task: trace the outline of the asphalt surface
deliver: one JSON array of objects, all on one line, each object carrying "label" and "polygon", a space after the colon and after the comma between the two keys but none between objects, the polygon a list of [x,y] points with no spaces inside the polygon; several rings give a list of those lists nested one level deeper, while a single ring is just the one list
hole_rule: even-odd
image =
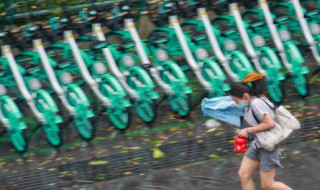
[{"label": "asphalt surface", "polygon": [[[233,156],[219,158],[179,167],[167,169],[163,169],[155,172],[139,174],[131,177],[127,177],[111,181],[96,183],[92,185],[84,186],[88,189],[93,188],[91,189],[134,190],[160,190],[164,189],[181,190],[235,190],[240,189],[240,182],[237,176],[237,171],[241,161],[241,158],[237,155],[231,155]],[[288,146],[284,146],[282,152],[282,161],[284,168],[277,171],[276,179],[285,183],[296,190],[318,190],[320,186],[319,177],[320,179],[319,171],[320,167],[319,160],[320,156],[319,141],[316,142],[300,143]],[[258,171],[256,171],[253,178],[257,189],[261,189],[259,175]],[[72,188],[76,189],[77,187]]]},{"label": "asphalt surface", "polygon": [[[219,190],[226,189],[240,189],[239,182],[237,175],[237,171],[242,156],[233,152],[233,127],[224,124],[220,127],[212,129],[206,128],[203,124],[209,118],[202,116],[200,105],[197,105],[189,117],[183,119],[172,113],[169,106],[166,102],[162,102],[159,107],[157,120],[150,125],[144,123],[136,117],[130,129],[124,133],[117,131],[107,122],[106,115],[102,114],[96,120],[96,138],[88,142],[81,139],[71,123],[64,126],[62,132],[65,144],[58,148],[53,148],[46,141],[42,129],[31,131],[35,128],[32,117],[27,117],[31,125],[29,131],[29,150],[23,154],[16,153],[4,135],[1,142],[0,173],[0,187],[11,187],[17,189],[86,189],[135,190],[146,189],[150,190],[171,189],[175,190],[186,189],[215,189]],[[289,83],[285,85],[287,96],[283,104],[297,116],[303,123],[302,129],[296,136],[292,137],[290,144],[283,146],[282,153],[282,162],[285,168],[278,171],[277,179],[283,181],[295,189],[308,190],[319,189],[320,185],[319,178],[319,147],[320,120],[318,122],[320,97],[319,92],[319,82],[315,81],[310,87],[311,91],[310,96],[304,99],[300,98]],[[201,93],[196,82],[190,82],[194,90],[194,103]],[[156,159],[153,148],[157,145],[164,156]],[[254,177],[257,187],[259,186],[259,177],[257,172]]]},{"label": "asphalt surface", "polygon": [[[72,122],[66,122],[61,125],[63,141],[63,146],[56,148],[49,145],[42,130],[37,127],[37,123],[24,102],[19,103],[25,117],[25,121],[28,125],[27,131],[29,142],[29,150],[23,154],[17,153],[13,148],[6,133],[0,137],[0,189],[38,190],[61,189],[112,190],[199,190],[235,190],[240,189],[240,185],[237,172],[242,156],[233,152],[233,127],[221,123],[221,127],[210,129],[202,125],[210,118],[202,116],[200,104],[202,91],[194,76],[190,76],[193,93],[194,109],[188,118],[181,118],[172,112],[166,101],[159,102],[157,120],[150,124],[145,124],[135,114],[131,127],[125,132],[117,131],[109,122],[105,113],[101,112],[101,108],[95,98],[90,91],[86,91],[91,101],[95,103],[95,111],[98,116],[95,118],[96,136],[92,141],[86,141],[80,138]],[[281,180],[296,190],[320,190],[319,160],[320,130],[319,110],[320,98],[320,81],[314,80],[310,86],[310,95],[303,99],[296,93],[289,78],[284,85],[286,96],[283,104],[303,122],[302,128],[297,135],[293,136],[289,144],[282,146],[282,162],[285,168],[278,171],[277,179]],[[161,159],[154,155],[156,146],[161,152]],[[259,177],[258,172],[253,176],[259,189]],[[308,66],[314,67],[309,61]],[[64,107],[58,102],[60,108]],[[62,113],[67,113],[62,108]],[[305,56],[308,60],[311,56]],[[67,115],[64,120],[68,121]],[[0,132],[4,129],[0,128]]]}]

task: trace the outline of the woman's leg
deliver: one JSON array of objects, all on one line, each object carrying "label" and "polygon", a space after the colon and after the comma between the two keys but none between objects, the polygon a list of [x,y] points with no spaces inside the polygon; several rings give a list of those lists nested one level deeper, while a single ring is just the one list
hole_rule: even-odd
[{"label": "woman's leg", "polygon": [[262,189],[265,190],[292,190],[292,188],[288,187],[288,186],[281,182],[278,182],[274,180],[276,174],[276,170],[275,168],[267,172],[261,171],[260,170],[261,185]]},{"label": "woman's leg", "polygon": [[238,172],[239,177],[241,182],[241,186],[243,190],[255,190],[255,186],[253,181],[252,178],[253,173],[257,167],[258,167],[260,163],[257,161],[252,160],[244,156],[240,166],[240,168]]}]

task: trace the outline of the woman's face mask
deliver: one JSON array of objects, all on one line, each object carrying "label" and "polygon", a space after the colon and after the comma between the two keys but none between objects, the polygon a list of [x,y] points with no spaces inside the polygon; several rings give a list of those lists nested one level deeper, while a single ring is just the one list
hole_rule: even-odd
[{"label": "woman's face mask", "polygon": [[237,103],[237,107],[244,109],[244,108],[248,107],[248,103],[246,102],[247,103],[241,102],[238,104]]},{"label": "woman's face mask", "polygon": [[231,96],[233,100],[237,103],[237,107],[245,109],[243,108],[246,108],[248,106],[248,102],[250,102],[246,99],[248,99],[245,95],[243,98],[239,98],[234,96]]}]

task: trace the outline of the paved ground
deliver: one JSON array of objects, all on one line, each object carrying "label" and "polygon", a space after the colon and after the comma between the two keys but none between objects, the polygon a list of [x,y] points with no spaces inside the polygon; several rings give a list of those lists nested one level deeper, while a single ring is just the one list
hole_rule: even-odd
[{"label": "paved ground", "polygon": [[[21,154],[16,153],[5,134],[0,139],[0,189],[36,190],[60,189],[109,190],[240,190],[237,174],[238,167],[242,156],[233,152],[232,145],[233,134],[231,126],[224,126],[214,130],[207,129],[202,125],[208,118],[203,117],[199,104],[188,118],[182,119],[173,114],[165,101],[159,107],[157,120],[152,125],[146,125],[136,117],[131,127],[125,134],[114,129],[103,114],[96,119],[96,138],[88,142],[81,140],[71,123],[63,125],[63,132],[64,144],[59,148],[53,148],[47,143],[42,130],[35,130],[36,126],[34,119],[28,112],[24,111],[28,125],[29,142],[30,146],[28,152]],[[320,83],[316,82],[311,85],[311,92],[309,97],[301,100],[290,83],[284,85],[287,97],[284,103],[304,124],[302,129],[296,136],[291,139],[291,143],[282,147],[282,162],[285,168],[278,171],[277,179],[285,182],[296,190],[320,190],[320,166],[319,162],[320,152],[320,122],[319,118],[320,90]],[[153,28],[144,19],[138,27],[142,28],[141,36],[143,40]],[[199,97],[201,93],[197,83],[194,79],[190,84],[193,88],[194,101]],[[160,145],[160,150],[165,154],[163,158],[154,158],[154,145]],[[259,185],[259,177],[257,172],[254,177],[257,188]],[[22,108],[27,106],[21,103]],[[308,60],[311,56],[305,56]],[[89,98],[94,101],[94,97]]]},{"label": "paved ground", "polygon": [[[224,125],[216,130],[207,129],[203,124],[208,118],[202,116],[199,103],[189,117],[183,119],[173,114],[167,102],[162,102],[159,107],[157,120],[148,126],[136,117],[130,129],[124,133],[117,131],[110,124],[105,114],[100,115],[96,120],[96,138],[88,142],[81,139],[78,135],[72,123],[64,124],[62,131],[64,143],[60,148],[52,148],[47,142],[42,130],[36,130],[36,123],[30,113],[24,110],[28,126],[29,142],[30,146],[28,151],[23,154],[16,153],[5,134],[0,139],[0,189],[6,187],[22,190],[74,189],[117,190],[181,190],[210,190],[234,190],[239,189],[239,181],[236,174],[242,156],[234,153],[232,147],[232,127]],[[320,122],[318,118],[320,114],[319,108],[320,100],[320,81],[311,84],[310,96],[305,99],[301,99],[288,80],[284,86],[287,97],[283,104],[295,114],[307,127],[303,128],[296,138],[291,139],[295,143],[282,147],[284,169],[279,170],[278,179],[286,182],[296,190],[320,190],[319,172]],[[190,84],[194,90],[193,97],[194,103],[201,95],[201,90],[198,83],[192,78]],[[159,145],[160,150],[165,154],[164,158],[155,158],[153,154],[155,145]],[[255,179],[259,185],[258,172]],[[22,108],[27,106],[21,103]],[[89,98],[94,101],[94,97]]]},{"label": "paved ground", "polygon": [[[176,168],[165,169],[155,172],[137,175],[136,176],[119,179],[113,181],[97,183],[86,187],[91,189],[134,190],[160,190],[164,189],[179,190],[235,190],[240,189],[240,183],[237,176],[237,172],[241,159],[239,156],[234,155],[228,157],[210,160]],[[320,155],[319,140],[315,142],[302,143],[285,146],[282,152],[282,162],[285,168],[279,170],[276,179],[284,182],[296,190],[319,190],[320,186],[320,176],[319,172],[320,166],[319,161]],[[257,171],[254,175],[254,179],[258,190],[261,189],[260,186],[259,174]]]},{"label": "paved ground", "polygon": [[[199,189],[203,190],[210,189],[239,189],[239,182],[236,174],[242,156],[234,153],[232,147],[232,127],[226,126],[213,130],[205,128],[203,124],[207,118],[203,117],[199,105],[193,112],[189,118],[182,119],[171,113],[168,105],[164,102],[159,108],[159,115],[156,122],[151,126],[146,125],[136,118],[132,127],[125,133],[120,133],[107,123],[104,114],[97,119],[97,131],[96,138],[89,142],[82,141],[70,124],[63,129],[64,145],[57,149],[50,147],[45,140],[41,130],[34,133],[30,140],[30,150],[22,155],[16,153],[5,139],[1,142],[0,173],[0,187],[16,187],[16,189],[88,189],[137,190],[144,189],[153,190],[170,189],[174,190],[185,189]],[[320,120],[318,122],[320,97],[319,83],[314,83],[311,87],[311,95],[304,100],[300,99],[289,84],[286,90],[288,97],[283,104],[291,110],[303,123],[305,127],[292,139],[292,143],[283,147],[283,163],[285,167],[279,171],[278,179],[286,182],[295,189],[308,190],[319,189],[319,147]],[[160,149],[165,154],[164,158],[154,158],[153,149],[155,144],[161,144]],[[195,88],[195,94],[199,96],[199,91]],[[255,177],[258,186],[258,173]]]}]

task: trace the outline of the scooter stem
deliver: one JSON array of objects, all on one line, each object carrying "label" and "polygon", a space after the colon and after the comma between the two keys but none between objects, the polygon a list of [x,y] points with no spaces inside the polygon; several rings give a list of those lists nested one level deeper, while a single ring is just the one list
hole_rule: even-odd
[{"label": "scooter stem", "polygon": [[8,119],[5,118],[2,112],[3,108],[2,110],[2,106],[3,106],[5,105],[1,103],[0,106],[0,118],[1,122],[4,126],[5,127],[8,129],[11,129],[11,127],[9,123]]},{"label": "scooter stem", "polygon": [[304,17],[304,13],[302,12],[300,2],[297,0],[292,0],[292,4],[293,4],[295,10],[296,16],[300,24],[304,35],[307,41],[310,45],[314,44],[315,42],[310,30],[307,22],[305,18]]},{"label": "scooter stem", "polygon": [[71,46],[72,52],[76,60],[76,62],[81,71],[82,75],[88,84],[102,102],[103,102],[104,106],[109,107],[111,106],[111,103],[108,98],[107,98],[102,94],[98,88],[98,84],[97,83],[92,77],[89,72],[83,59],[81,55],[78,47],[73,36],[71,31],[66,31],[64,32],[65,42],[67,43]]},{"label": "scooter stem", "polygon": [[129,95],[130,97],[136,100],[140,100],[140,98],[137,92],[130,87],[127,83],[124,76],[120,71],[116,65],[115,61],[111,52],[109,48],[103,48],[102,50],[105,57],[108,63],[109,67],[112,72],[116,77],[121,84]]},{"label": "scooter stem", "polygon": [[266,0],[258,0],[260,4],[260,7],[263,12],[265,20],[273,37],[273,40],[276,46],[279,51],[284,51],[284,47],[281,39],[277,30],[276,26],[274,24],[273,19],[271,15],[272,15],[270,11],[269,7]]},{"label": "scooter stem", "polygon": [[234,81],[238,81],[240,80],[238,76],[232,71],[229,65],[229,62],[227,58],[223,53],[221,49],[217,39],[212,29],[212,25],[211,24],[205,8],[199,8],[197,9],[198,15],[198,19],[202,21],[204,25],[205,29],[205,30],[214,53],[220,61],[222,65],[232,79]]},{"label": "scooter stem", "polygon": [[[104,56],[107,61],[109,68],[124,88],[131,98],[135,99],[136,100],[140,100],[140,98],[137,92],[130,87],[127,83],[125,78],[126,78],[120,71],[118,68],[113,56],[109,48],[103,48],[103,52]],[[106,41],[106,39],[103,32],[101,28],[101,24],[99,23],[97,23],[92,25],[92,35],[96,37],[100,41]]]},{"label": "scooter stem", "polygon": [[[143,46],[139,35],[134,24],[133,19],[125,19],[125,26],[126,30],[130,33],[134,41],[140,58],[141,58],[143,66],[144,64],[148,65],[150,64],[150,60],[148,58]],[[153,67],[149,70],[151,71],[151,75],[155,80],[159,86],[163,89],[166,94],[173,94],[173,92],[172,88],[163,81],[159,75],[159,74],[156,68]]]},{"label": "scooter stem", "polygon": [[135,25],[132,19],[126,19],[124,20],[125,24],[125,28],[131,35],[135,43],[136,47],[138,51],[139,57],[141,58],[142,62],[142,64],[150,64],[150,62],[144,50],[141,40],[137,31],[135,27]]},{"label": "scooter stem", "polygon": [[39,39],[35,39],[37,40],[33,40],[33,47],[35,51],[39,53],[41,60],[42,64],[53,87],[53,88],[55,91],[59,96],[63,94],[64,94],[64,92],[62,88],[59,84],[54,72],[50,64],[47,56],[42,44],[42,41]]},{"label": "scooter stem", "polygon": [[66,97],[65,93],[63,89],[60,85],[56,77],[55,73],[50,64],[46,53],[42,44],[41,39],[35,39],[37,40],[33,40],[33,44],[34,50],[38,52],[40,56],[42,64],[46,72],[50,82],[53,87],[53,88],[58,95],[62,102],[65,107],[66,107],[70,114],[74,115],[76,114],[74,109],[75,108],[71,106],[67,100]]},{"label": "scooter stem", "polygon": [[260,6],[263,12],[265,20],[272,35],[272,38],[276,47],[278,50],[283,63],[290,73],[292,72],[292,67],[288,61],[287,57],[284,51],[284,46],[281,39],[278,31],[275,25],[274,24],[273,19],[271,15],[272,15],[270,11],[269,7],[266,0],[258,0],[260,4]]},{"label": "scooter stem", "polygon": [[248,34],[244,26],[244,23],[240,14],[237,3],[231,3],[229,6],[230,11],[234,17],[235,18],[237,27],[240,33],[242,39],[244,43],[246,50],[251,58],[252,61],[259,73],[264,74],[265,72],[263,68],[261,66],[259,62],[257,53],[255,51],[251,42]]},{"label": "scooter stem", "polygon": [[226,57],[223,53],[220,47],[217,39],[213,32],[211,24],[208,16],[206,10],[206,8],[199,8],[197,9],[198,15],[198,19],[202,21],[204,25],[206,33],[207,33],[209,40],[213,50],[217,57],[221,62],[227,62],[227,58]]},{"label": "scooter stem", "polygon": [[35,115],[38,120],[43,123],[45,122],[44,116],[42,115],[36,107],[32,96],[28,90],[22,77],[20,73],[14,58],[13,56],[9,45],[4,45],[6,46],[2,46],[2,55],[8,60],[10,68],[15,79],[18,85],[18,88],[21,93],[25,99],[31,110]]},{"label": "scooter stem", "polygon": [[314,39],[311,33],[310,29],[306,20],[304,17],[304,14],[301,8],[301,4],[300,4],[299,0],[291,0],[292,3],[294,7],[295,12],[301,27],[304,35],[316,60],[319,66],[320,62],[320,56],[318,51],[317,50],[316,44]]},{"label": "scooter stem", "polygon": [[92,29],[93,33],[92,31],[92,36],[94,36],[100,41],[106,41],[106,39],[102,30],[101,25],[100,23],[95,23],[93,24],[92,25]]},{"label": "scooter stem", "polygon": [[237,3],[233,3],[229,5],[230,11],[234,17],[235,18],[237,27],[240,33],[242,39],[244,43],[245,47],[247,51],[251,58],[252,57],[257,57],[257,54],[254,49],[251,42],[246,30],[246,29],[244,26],[244,24],[239,11]]},{"label": "scooter stem", "polygon": [[202,75],[199,67],[195,60],[187,43],[186,42],[185,38],[178,20],[177,16],[170,16],[169,19],[170,24],[172,28],[174,28],[176,34],[179,42],[182,47],[184,53],[187,61],[189,64],[189,65],[199,80],[202,86],[208,91],[212,91],[213,89],[210,84],[210,83],[206,81]]},{"label": "scooter stem", "polygon": [[33,101],[32,95],[31,95],[26,86],[24,80],[21,75],[18,68],[14,58],[13,56],[9,45],[4,45],[6,46],[2,46],[2,54],[8,61],[10,68],[15,79],[18,85],[18,87],[21,93],[28,103],[28,101]]},{"label": "scooter stem", "polygon": [[[109,48],[103,48],[103,50],[103,52],[107,61],[108,64],[111,71],[116,77],[116,78],[121,79],[125,78],[118,68],[112,55]],[[103,32],[101,28],[101,24],[93,24],[92,26],[93,30],[92,34],[100,41],[106,41],[106,39]],[[104,50],[104,49],[108,49],[106,50]]]}]

